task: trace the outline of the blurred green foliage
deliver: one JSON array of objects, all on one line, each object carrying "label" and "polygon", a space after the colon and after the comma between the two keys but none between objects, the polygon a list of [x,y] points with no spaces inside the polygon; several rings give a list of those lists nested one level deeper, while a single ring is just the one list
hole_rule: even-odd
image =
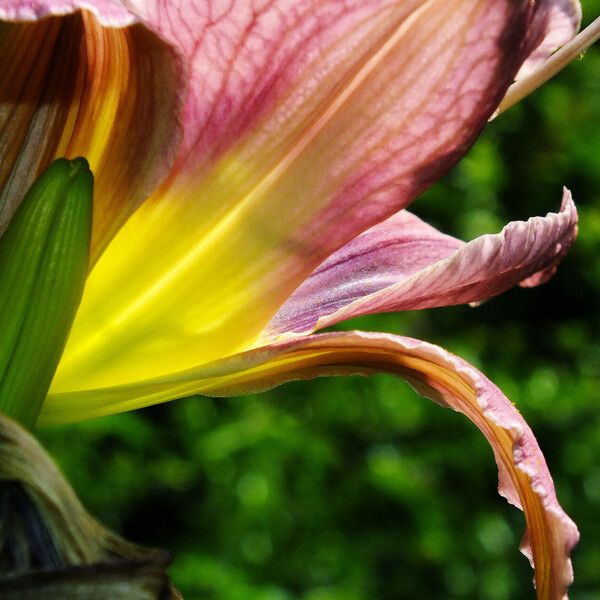
[{"label": "blurred green foliage", "polygon": [[[406,384],[392,377],[342,378],[290,384],[267,394],[234,399],[191,398],[137,412],[39,432],[90,510],[106,523],[139,543],[169,548],[173,555],[172,577],[188,599],[243,600],[395,600],[399,598],[510,600],[534,598],[530,566],[517,550],[523,527],[523,516],[496,495],[496,470],[491,451],[478,431],[462,417],[418,398]],[[505,222],[558,209],[563,184],[571,188],[580,211],[580,238],[550,284],[531,290],[516,289],[475,309],[464,306],[358,319],[346,327],[396,332],[440,344],[475,364],[506,392],[531,424],[545,452],[563,506],[581,527],[582,539],[573,557],[576,577],[572,598],[587,600],[600,598],[600,217],[600,48],[593,48],[552,82],[493,122],[461,164],[413,206],[416,212],[442,229],[466,239],[500,229]],[[587,20],[600,12],[600,0],[584,1]]]}]

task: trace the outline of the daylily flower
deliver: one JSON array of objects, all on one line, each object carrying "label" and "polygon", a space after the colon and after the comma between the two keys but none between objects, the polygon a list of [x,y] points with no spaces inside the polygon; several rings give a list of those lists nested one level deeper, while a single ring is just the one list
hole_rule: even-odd
[{"label": "daylily flower", "polygon": [[443,235],[403,209],[465,154],[515,79],[534,78],[552,51],[570,40],[579,26],[580,8],[577,0],[288,0],[219,2],[211,0],[0,0],[2,77],[0,224],[6,224],[29,183],[55,156],[86,156],[97,179],[92,250],[94,262],[70,336],[41,415],[42,422],[69,421],[117,412],[198,393],[220,395],[266,389],[290,380],[321,375],[395,373],[436,402],[467,414],[491,443],[499,470],[499,492],[526,513],[527,530],[522,550],[533,561],[538,598],[563,599],[573,576],[568,554],[579,538],[577,529],[558,504],[550,474],[533,434],[510,401],[481,373],[441,348],[412,339],[380,333],[351,332],[316,334],[317,330],[356,315],[482,301],[516,285],[533,286],[548,279],[576,236],[577,213],[567,190],[559,213],[510,224],[498,235],[483,236],[467,244]]}]

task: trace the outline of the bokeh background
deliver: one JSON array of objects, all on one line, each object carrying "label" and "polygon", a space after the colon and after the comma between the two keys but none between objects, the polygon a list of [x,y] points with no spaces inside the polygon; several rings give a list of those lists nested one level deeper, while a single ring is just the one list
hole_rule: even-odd
[{"label": "bokeh background", "polygon": [[[517,551],[524,517],[496,494],[496,469],[490,449],[479,432],[462,417],[419,398],[406,384],[388,375],[371,378],[340,378],[290,384],[270,393],[233,399],[191,398],[138,412],[40,431],[39,436],[60,464],[87,507],[105,523],[136,542],[170,549],[174,560],[170,574],[187,599],[246,600],[396,600],[400,598],[510,600],[534,598],[528,561]],[[552,470],[561,503],[579,525],[583,537],[573,557],[576,577],[571,596],[578,600],[600,599],[600,207],[600,48],[593,48],[552,82],[492,123],[462,163],[413,206],[414,211],[447,232],[465,239],[500,230],[506,222],[559,209],[562,184],[572,190],[580,211],[580,236],[551,283],[533,290],[516,289],[475,309],[463,306],[357,319],[346,327],[393,332],[435,342],[465,358],[486,373],[516,403],[536,433]],[[583,0],[586,22],[600,13],[600,0]]]}]

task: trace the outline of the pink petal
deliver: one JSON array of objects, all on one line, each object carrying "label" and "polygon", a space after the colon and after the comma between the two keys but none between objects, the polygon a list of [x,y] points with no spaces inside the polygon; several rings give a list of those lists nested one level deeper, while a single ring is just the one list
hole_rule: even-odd
[{"label": "pink petal", "polygon": [[50,396],[44,406],[42,420],[49,422],[86,418],[139,407],[192,394],[229,395],[265,390],[289,381],[328,375],[369,375],[381,372],[393,373],[408,381],[418,392],[442,405],[463,413],[479,428],[491,444],[499,471],[499,492],[512,504],[524,510],[527,527],[522,549],[535,567],[536,590],[539,600],[563,600],[573,577],[569,554],[579,538],[577,528],[558,504],[552,480],[542,453],[532,432],[513,404],[486,377],[462,360],[438,347],[408,338],[376,333],[345,332],[310,336],[264,347],[170,376],[123,386]]},{"label": "pink petal", "polygon": [[548,57],[540,56],[539,60],[533,62],[530,68],[526,68],[527,72],[511,85],[493,117],[497,116],[530,94],[545,83],[578,58],[600,38],[600,17],[598,17],[582,31]]},{"label": "pink petal", "polygon": [[[183,146],[169,179],[124,225],[92,272],[65,356],[55,378],[56,391],[95,388],[101,380],[123,383],[133,376],[142,380],[250,348],[290,294],[333,252],[365,230],[397,212],[448,169],[467,151],[501,98],[526,55],[531,22],[542,3],[531,4],[528,0],[404,0],[276,0],[263,4],[242,0],[233,3],[197,2],[134,2],[140,20],[176,46],[190,70],[190,89],[185,102]],[[183,334],[188,354],[171,361],[153,350],[159,339],[168,348],[180,346]],[[106,358],[102,375],[91,367],[99,355]],[[90,342],[89,331],[103,331]]]},{"label": "pink petal", "polygon": [[327,259],[298,289],[284,304],[266,329],[265,338],[292,332],[308,332],[363,314],[407,310],[481,301],[496,295],[517,284],[528,287],[542,283],[550,277],[574,240],[577,232],[577,213],[569,191],[565,190],[561,212],[507,225],[500,234],[482,236],[467,244],[440,233],[405,210],[365,232]]},{"label": "pink petal", "polygon": [[556,50],[571,40],[579,29],[581,22],[581,5],[579,0],[546,0],[544,7],[538,14],[537,19],[545,21],[545,34],[538,45],[522,66],[517,75],[517,80],[526,78],[534,71]]},{"label": "pink petal", "polygon": [[79,10],[87,10],[93,13],[101,25],[109,27],[120,27],[133,24],[137,20],[134,14],[129,11],[120,0],[0,0],[0,20],[13,21],[35,21],[45,17],[70,14]]},{"label": "pink petal", "polygon": [[[477,93],[496,94],[505,84],[505,78],[525,59],[546,32],[548,16],[556,12],[556,5],[567,0],[515,1],[495,0],[482,12],[477,2],[461,0],[452,4],[434,0],[327,0],[316,3],[310,0],[280,0],[259,4],[251,0],[238,0],[223,4],[209,0],[130,0],[126,4],[149,27],[178,50],[189,67],[191,79],[184,120],[186,136],[180,157],[196,171],[198,164],[217,159],[228,147],[241,141],[250,160],[257,148],[271,150],[266,154],[274,160],[313,124],[352,79],[360,76],[367,64],[374,61],[379,64],[368,69],[371,78],[376,79],[376,72],[404,61],[386,59],[386,54],[393,54],[394,40],[403,28],[423,31],[415,37],[438,54],[435,71],[413,81],[413,87],[420,88],[424,79],[438,91],[444,84],[431,81],[441,74],[443,82],[457,76],[454,86],[461,84],[468,70],[476,65],[479,82],[473,77],[469,92],[458,107],[447,97],[428,98],[421,90],[399,91],[411,100],[404,105],[417,106],[418,97],[427,97],[427,105],[439,110],[436,101],[450,108],[444,123],[448,128],[453,117],[465,118],[475,104]],[[387,72],[386,94],[393,95],[399,88]],[[428,148],[442,152],[440,143],[430,143]],[[525,27],[529,27],[526,40],[519,43]],[[423,47],[422,67],[430,53]],[[460,37],[469,28],[467,39],[454,40],[454,36]],[[479,110],[489,109],[487,96]],[[414,132],[427,127],[424,123],[413,127]],[[456,55],[464,49],[463,64]],[[496,80],[489,76],[497,67]],[[362,136],[368,140],[371,132],[365,131]],[[455,71],[442,74],[447,67]],[[447,128],[440,137],[451,133]],[[445,7],[449,14],[440,14]],[[422,23],[431,20],[428,28]]]}]

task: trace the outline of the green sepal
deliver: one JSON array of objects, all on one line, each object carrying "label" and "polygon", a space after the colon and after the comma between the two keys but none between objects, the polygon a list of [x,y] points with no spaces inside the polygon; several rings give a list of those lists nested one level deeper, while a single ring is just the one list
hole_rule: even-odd
[{"label": "green sepal", "polygon": [[69,331],[81,298],[88,268],[92,215],[93,176],[85,159],[78,158],[73,160],[58,159],[36,180],[26,195],[0,241],[0,411],[12,416],[28,426],[32,426],[37,418],[64,348]]}]

